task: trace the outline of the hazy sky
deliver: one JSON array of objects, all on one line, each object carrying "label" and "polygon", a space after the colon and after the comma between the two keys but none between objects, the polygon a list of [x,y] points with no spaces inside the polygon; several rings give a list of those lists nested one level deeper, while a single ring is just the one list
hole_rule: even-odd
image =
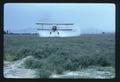
[{"label": "hazy sky", "polygon": [[[82,33],[93,33],[105,31],[106,32],[115,32],[115,5],[113,4],[108,4],[102,3],[100,4],[96,3],[92,4],[88,3],[8,3],[4,5],[4,29],[13,32],[37,32],[37,30],[35,30],[39,27],[34,23],[41,22],[59,23],[74,23],[77,29],[82,31],[80,32]],[[78,30],[77,32],[79,32]]]}]

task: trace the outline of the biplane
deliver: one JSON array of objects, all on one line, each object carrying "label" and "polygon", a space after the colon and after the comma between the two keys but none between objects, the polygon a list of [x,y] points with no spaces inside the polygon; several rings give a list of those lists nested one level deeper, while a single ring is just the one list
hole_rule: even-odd
[{"label": "biplane", "polygon": [[[41,25],[41,28],[36,29],[39,31],[49,31],[49,35],[55,34],[55,33],[59,36],[60,35],[60,31],[64,31],[62,32],[68,31],[72,31],[74,29],[70,28],[69,29],[70,25],[75,25],[72,23],[36,23],[37,25]],[[63,28],[63,26],[66,26],[68,28]],[[47,28],[43,26],[48,26],[48,28]]]}]

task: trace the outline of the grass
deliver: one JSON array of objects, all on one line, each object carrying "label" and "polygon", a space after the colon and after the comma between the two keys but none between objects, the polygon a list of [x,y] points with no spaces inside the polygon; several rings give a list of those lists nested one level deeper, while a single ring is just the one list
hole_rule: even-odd
[{"label": "grass", "polygon": [[[37,69],[35,68],[39,69],[38,76],[39,74],[40,78],[48,78],[49,75],[54,72],[55,73],[61,74],[63,72],[67,70],[73,70],[71,71],[77,70],[81,68],[85,68],[91,65],[108,66],[114,66],[115,64],[115,38],[114,34],[89,34],[87,35],[81,35],[80,37],[58,38],[57,37],[53,38],[41,38],[35,35],[4,35],[4,60],[10,61],[14,61],[20,59],[21,59],[27,56],[33,56],[33,58],[27,59],[25,62],[25,66],[26,68]],[[45,71],[40,71],[43,70]]]},{"label": "grass", "polygon": [[49,77],[51,74],[51,72],[47,70],[42,69],[38,70],[38,71],[36,75],[37,75],[37,78],[45,78],[43,79],[49,78]]}]

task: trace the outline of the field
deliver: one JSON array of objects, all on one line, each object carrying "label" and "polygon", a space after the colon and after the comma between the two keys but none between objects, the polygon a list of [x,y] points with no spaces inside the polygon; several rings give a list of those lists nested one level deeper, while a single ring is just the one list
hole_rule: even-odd
[{"label": "field", "polygon": [[38,78],[49,78],[51,74],[62,74],[66,71],[77,71],[85,69],[91,66],[104,67],[110,67],[114,68],[115,64],[115,35],[113,34],[84,34],[79,37],[70,37],[64,38],[66,37],[58,38],[60,37],[48,38],[43,38],[36,35],[4,35],[4,61],[10,62],[14,62],[22,59],[28,57],[30,57],[25,60],[24,59],[24,63],[23,67],[24,67],[27,69],[33,69],[37,70],[37,73],[36,74]]}]

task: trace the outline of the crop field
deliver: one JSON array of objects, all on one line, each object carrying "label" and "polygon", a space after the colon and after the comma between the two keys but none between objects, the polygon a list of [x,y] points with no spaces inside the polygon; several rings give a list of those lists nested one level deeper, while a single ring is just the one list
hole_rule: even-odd
[{"label": "crop field", "polygon": [[8,34],[4,35],[4,61],[7,62],[13,62],[21,60],[24,58],[27,58],[24,60],[24,64],[22,66],[26,69],[33,69],[37,70],[37,73],[36,74],[38,78],[48,78],[53,74],[62,74],[67,71],[78,71],[82,69],[82,70],[91,67],[89,66],[106,67],[114,68],[115,64],[115,35],[113,34],[84,34],[79,37],[60,37],[62,38],[56,37],[50,37],[46,38],[40,37],[37,35],[6,35]]}]

